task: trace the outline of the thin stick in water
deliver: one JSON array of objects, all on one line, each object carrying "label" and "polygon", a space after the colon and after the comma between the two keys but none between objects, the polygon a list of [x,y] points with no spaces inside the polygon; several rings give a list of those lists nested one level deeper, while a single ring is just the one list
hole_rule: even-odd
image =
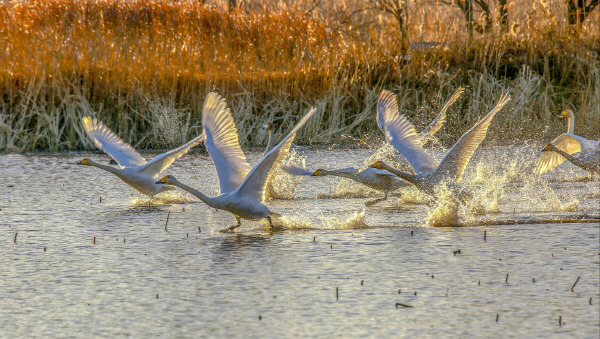
[{"label": "thin stick in water", "polygon": [[398,303],[396,303],[395,306],[397,309],[399,305],[400,306],[401,306],[405,308],[412,308],[414,307],[406,304]]},{"label": "thin stick in water", "polygon": [[18,230],[15,234],[14,238],[13,242],[14,240],[14,243],[16,243],[18,232]]},{"label": "thin stick in water", "polygon": [[168,232],[167,227],[170,214],[170,211],[168,211],[168,212],[165,225],[164,230]]},{"label": "thin stick in water", "polygon": [[574,292],[574,288],[580,279],[580,277],[579,275],[575,282],[570,289],[570,291]]}]

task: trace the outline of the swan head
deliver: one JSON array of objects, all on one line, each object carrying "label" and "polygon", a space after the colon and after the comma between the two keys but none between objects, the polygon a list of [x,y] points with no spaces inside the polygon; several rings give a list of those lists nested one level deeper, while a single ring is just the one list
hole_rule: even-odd
[{"label": "swan head", "polygon": [[551,144],[547,144],[544,148],[542,152],[551,151],[553,151],[555,147],[555,146]]},{"label": "swan head", "polygon": [[562,117],[569,118],[573,118],[574,116],[574,115],[573,111],[569,109],[565,109],[561,114],[560,116]]},{"label": "swan head", "polygon": [[79,163],[78,161],[76,164],[81,165],[91,166],[91,161],[87,158],[82,159]]},{"label": "swan head", "polygon": [[314,176],[325,176],[324,171],[323,169],[318,169],[311,175]]},{"label": "swan head", "polygon": [[167,175],[163,177],[163,178],[156,182],[156,184],[170,185],[174,185],[174,183],[176,179],[171,175]]},{"label": "swan head", "polygon": [[377,161],[371,165],[371,167],[379,169],[384,169],[384,167],[385,163],[382,161]]}]

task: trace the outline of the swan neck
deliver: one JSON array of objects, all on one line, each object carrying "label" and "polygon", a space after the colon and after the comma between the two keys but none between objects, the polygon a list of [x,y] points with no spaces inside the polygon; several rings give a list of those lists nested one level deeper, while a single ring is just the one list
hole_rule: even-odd
[{"label": "swan neck", "polygon": [[121,172],[121,169],[108,165],[103,164],[88,160],[87,162],[91,165],[93,166],[107,171],[118,176],[120,176]]},{"label": "swan neck", "polygon": [[350,179],[354,177],[354,173],[341,172],[337,171],[323,171],[325,175],[337,176],[338,177],[350,178]]},{"label": "swan neck", "polygon": [[574,120],[574,116],[573,114],[569,112],[569,113],[567,116],[567,122],[568,126],[567,129],[567,133],[572,134],[574,133],[574,124],[575,124]]},{"label": "swan neck", "polygon": [[416,176],[410,173],[393,168],[387,165],[383,166],[385,170],[392,173],[409,182],[413,183],[417,180]]},{"label": "swan neck", "polygon": [[176,186],[192,194],[198,198],[206,204],[212,207],[214,207],[214,198],[209,197],[197,190],[178,181],[174,180],[173,183]]}]

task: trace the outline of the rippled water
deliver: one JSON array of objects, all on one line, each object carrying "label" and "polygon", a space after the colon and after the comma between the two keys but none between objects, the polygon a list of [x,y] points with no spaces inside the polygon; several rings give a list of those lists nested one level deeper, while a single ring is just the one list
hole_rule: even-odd
[{"label": "rippled water", "polygon": [[[364,202],[380,194],[336,178],[307,176],[297,187],[293,199],[268,201],[270,209],[286,216],[276,231],[271,233],[263,223],[244,221],[236,233],[218,233],[236,220],[228,213],[211,209],[187,195],[179,192],[150,202],[109,174],[95,168],[73,165],[84,156],[107,163],[108,157],[100,154],[0,155],[0,168],[3,180],[0,186],[0,266],[0,337],[120,337],[124,336],[207,337],[417,337],[561,336],[597,338],[600,331],[600,246],[599,242],[600,182],[568,164],[558,170],[538,177],[532,175],[536,147],[489,147],[475,153],[463,181],[474,190],[474,200],[456,210],[431,201],[411,188],[373,207],[365,209]],[[213,196],[218,191],[211,160],[200,154],[192,154],[175,163],[167,172]],[[374,150],[335,150],[313,150],[305,161],[309,169],[361,166]],[[468,227],[432,227],[453,220]],[[290,180],[281,180],[288,188],[274,187],[290,196]],[[250,163],[258,161],[258,152],[250,154]]]}]

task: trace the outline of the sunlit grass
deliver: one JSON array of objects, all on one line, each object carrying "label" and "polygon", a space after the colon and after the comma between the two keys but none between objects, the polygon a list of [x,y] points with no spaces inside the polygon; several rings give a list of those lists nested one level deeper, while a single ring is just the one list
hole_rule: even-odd
[{"label": "sunlit grass", "polygon": [[[79,126],[80,117],[91,114],[100,118],[125,139],[142,147],[169,147],[199,132],[199,120],[203,99],[208,91],[216,90],[225,96],[233,110],[243,143],[255,144],[263,140],[258,130],[265,120],[273,120],[279,138],[311,104],[319,107],[319,112],[299,134],[299,142],[329,143],[340,140],[341,133],[361,137],[366,134],[377,135],[373,105],[382,87],[399,94],[401,110],[422,127],[436,114],[439,107],[458,86],[468,86],[467,95],[450,111],[448,128],[440,133],[442,141],[451,142],[494,104],[502,91],[510,91],[514,99],[509,110],[496,118],[502,123],[492,127],[491,137],[545,137],[562,131],[562,123],[553,117],[566,107],[577,111],[577,128],[582,135],[597,136],[600,125],[600,71],[598,27],[590,24],[576,36],[548,10],[544,10],[520,19],[518,28],[504,35],[497,30],[468,42],[455,25],[443,25],[447,17],[440,15],[411,21],[411,36],[446,42],[442,47],[402,51],[393,25],[386,23],[357,31],[350,24],[324,18],[323,11],[309,15],[297,8],[280,9],[272,11],[234,11],[193,2],[107,0],[103,1],[36,0],[0,5],[0,127],[0,148],[9,146],[25,150],[67,150],[91,146]],[[181,132],[167,133],[174,126],[183,126]]]}]

